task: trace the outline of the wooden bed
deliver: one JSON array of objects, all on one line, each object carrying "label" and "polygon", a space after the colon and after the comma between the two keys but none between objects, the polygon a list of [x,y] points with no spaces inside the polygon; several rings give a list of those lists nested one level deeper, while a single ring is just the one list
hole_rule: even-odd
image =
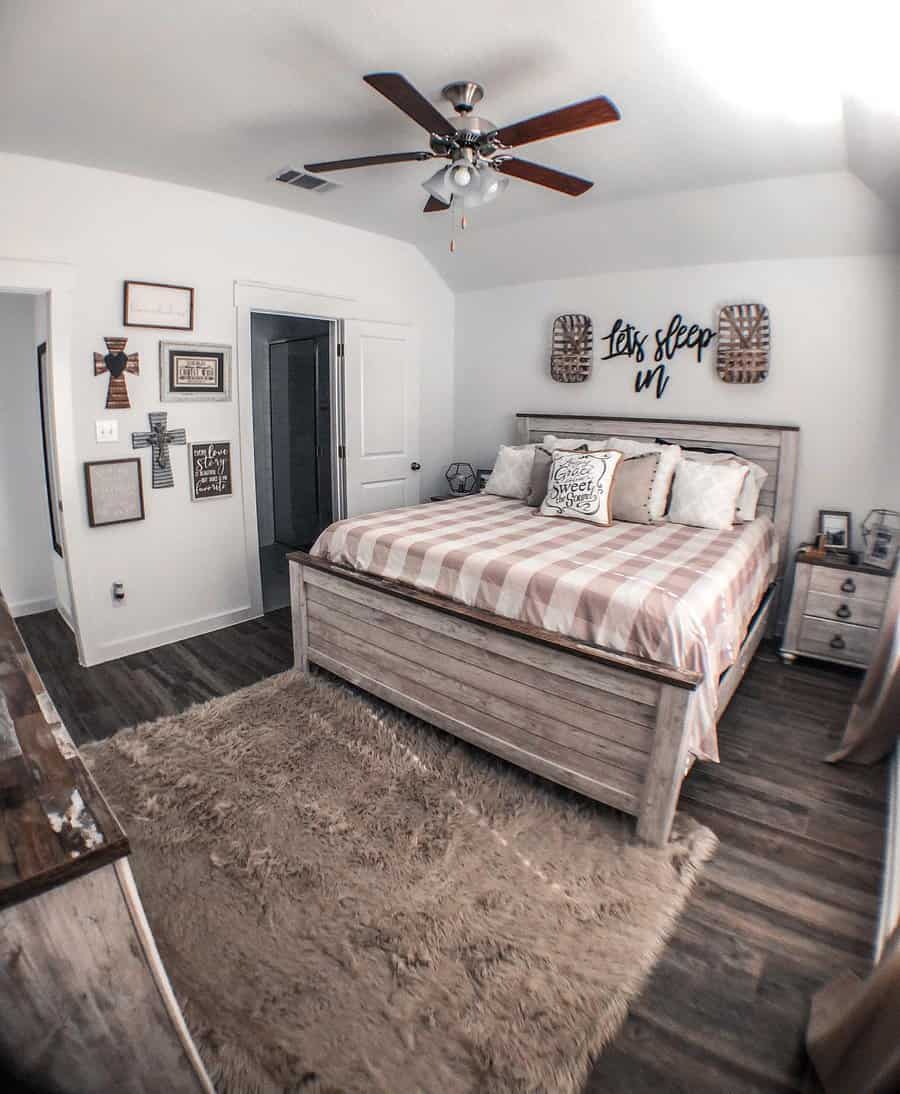
[{"label": "wooden bed", "polygon": [[[701,676],[645,659],[594,646],[297,552],[290,557],[295,666],[306,672],[312,662],[426,721],[529,770],[637,817],[637,835],[649,843],[667,842],[683,779],[689,767],[687,719]],[[755,614],[735,663],[718,681],[718,716],[722,716],[767,628],[774,625],[788,550],[798,447],[797,427],[659,419],[518,414],[518,442],[540,441],[545,436],[660,438],[690,447],[732,451],[766,467],[768,473],[757,512],[772,516],[779,544],[778,573]]]}]

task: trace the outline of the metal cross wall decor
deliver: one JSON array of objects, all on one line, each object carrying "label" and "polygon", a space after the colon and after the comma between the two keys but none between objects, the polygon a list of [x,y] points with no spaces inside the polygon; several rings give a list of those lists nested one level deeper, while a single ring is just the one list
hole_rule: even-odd
[{"label": "metal cross wall decor", "polygon": [[139,374],[139,353],[126,354],[124,350],[128,338],[114,337],[104,337],[108,351],[106,355],[95,352],[93,356],[94,364],[94,374],[99,375],[106,371],[110,374],[106,402],[106,409],[130,409],[130,402],[124,373]]},{"label": "metal cross wall decor", "polygon": [[169,445],[186,445],[186,429],[167,430],[167,412],[149,412],[150,432],[132,433],[132,447],[136,449],[148,447],[152,448],[152,489],[172,487],[174,483],[169,453]]}]

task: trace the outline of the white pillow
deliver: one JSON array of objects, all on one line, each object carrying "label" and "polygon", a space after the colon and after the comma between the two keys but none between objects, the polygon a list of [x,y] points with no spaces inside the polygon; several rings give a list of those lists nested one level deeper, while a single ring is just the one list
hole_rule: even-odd
[{"label": "white pillow", "polygon": [[530,444],[519,446],[500,446],[493,469],[484,489],[485,493],[509,498],[525,499],[529,492],[532,468],[536,445]]},{"label": "white pillow", "polygon": [[731,463],[749,468],[749,472],[745,479],[737,504],[737,519],[741,521],[752,521],[755,517],[761,489],[768,473],[763,467],[732,453],[704,453],[685,450],[683,458],[692,461],[710,463]]},{"label": "white pillow", "polygon": [[600,451],[608,448],[608,440],[600,438],[589,440],[585,438],[560,438],[553,435],[545,435],[541,446],[551,451],[556,450],[574,450],[586,445],[587,451]]},{"label": "white pillow", "polygon": [[613,480],[622,455],[617,451],[585,452],[580,453],[558,450],[553,453],[548,479],[547,492],[540,510],[542,515],[574,518],[600,525],[611,525],[611,501]]},{"label": "white pillow", "polygon": [[675,471],[668,516],[668,522],[717,530],[730,530],[734,523],[738,498],[750,469],[735,463],[711,463],[682,460]]},{"label": "white pillow", "polygon": [[607,443],[610,449],[621,451],[625,457],[641,455],[653,452],[660,453],[659,467],[651,491],[649,511],[651,521],[662,521],[665,517],[674,473],[682,458],[682,448],[677,445],[667,445],[624,438],[612,437]]}]

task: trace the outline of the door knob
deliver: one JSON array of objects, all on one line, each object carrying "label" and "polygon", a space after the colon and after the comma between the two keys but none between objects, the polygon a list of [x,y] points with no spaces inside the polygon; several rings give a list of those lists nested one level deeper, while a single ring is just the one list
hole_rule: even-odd
[{"label": "door knob", "polygon": [[413,461],[410,465],[411,470],[415,471],[419,471],[421,469],[421,465],[418,461]]}]

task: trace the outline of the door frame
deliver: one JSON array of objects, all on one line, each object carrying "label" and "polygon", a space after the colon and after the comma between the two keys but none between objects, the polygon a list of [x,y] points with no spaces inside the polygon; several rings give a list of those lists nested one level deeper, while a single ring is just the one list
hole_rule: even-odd
[{"label": "door frame", "polygon": [[357,303],[355,298],[327,295],[292,287],[253,281],[234,281],[234,298],[236,333],[236,390],[239,418],[239,451],[241,474],[246,568],[251,613],[253,617],[263,615],[263,598],[259,551],[253,414],[251,319],[253,314],[273,314],[325,320],[332,323],[330,349],[334,366],[331,371],[333,423],[332,452],[332,478],[334,515],[337,520],[346,512],[346,494],[342,458],[345,445],[345,391],[342,348],[344,319],[353,318]]},{"label": "door frame", "polygon": [[0,257],[0,291],[47,298],[47,348],[50,430],[54,439],[53,454],[60,501],[59,530],[63,552],[62,563],[69,589],[71,614],[63,613],[57,597],[57,609],[72,629],[75,638],[79,662],[85,664],[85,647],[80,623],[82,591],[75,577],[82,569],[79,562],[86,557],[89,545],[81,542],[80,529],[76,515],[70,523],[69,516],[80,513],[80,485],[78,474],[71,352],[74,306],[75,268],[67,263]]}]

